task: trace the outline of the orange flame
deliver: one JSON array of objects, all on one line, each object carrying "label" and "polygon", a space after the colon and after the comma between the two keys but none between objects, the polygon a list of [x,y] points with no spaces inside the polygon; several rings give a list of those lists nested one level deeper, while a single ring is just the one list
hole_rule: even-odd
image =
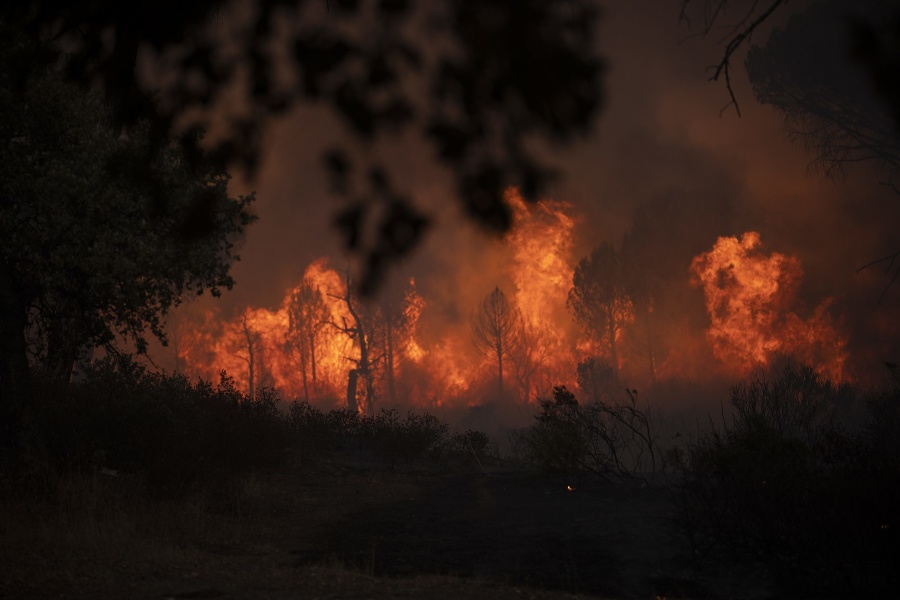
[{"label": "orange flame", "polygon": [[831,300],[826,300],[816,308],[808,319],[804,320],[791,310],[803,273],[797,258],[774,252],[768,256],[760,252],[761,241],[758,232],[747,232],[739,239],[735,237],[720,237],[710,251],[694,258],[691,267],[694,284],[703,287],[711,323],[707,335],[715,356],[731,370],[746,376],[754,367],[769,365],[777,355],[791,356],[814,365],[832,378],[841,379],[846,358],[845,341],[838,333],[827,311]]},{"label": "orange flame", "polygon": [[[278,309],[248,308],[231,320],[224,320],[210,310],[193,324],[183,323],[179,332],[178,356],[188,374],[214,380],[223,369],[251,393],[262,386],[275,386],[285,398],[300,398],[341,405],[345,402],[350,372],[360,367],[361,353],[354,318],[347,306],[347,281],[322,258],[307,266],[301,282],[287,291]],[[741,376],[785,353],[810,363],[837,379],[844,373],[845,345],[829,314],[829,300],[822,303],[805,319],[796,314],[796,295],[803,274],[798,259],[778,253],[762,254],[759,234],[750,231],[739,238],[721,237],[710,251],[693,258],[690,270],[693,284],[702,287],[711,323],[705,334],[687,327],[677,333],[682,356],[668,355],[668,363],[656,371],[668,377],[687,374],[685,364],[703,364],[690,374],[710,375],[709,361],[719,360],[719,371]],[[557,385],[575,386],[579,360],[608,354],[595,340],[586,339],[565,306],[577,258],[573,255],[576,215],[570,203],[547,200],[527,205],[514,189],[505,193],[514,217],[514,227],[490,262],[493,276],[522,316],[521,339],[504,364],[504,390],[517,400],[531,402]],[[476,405],[490,399],[495,392],[496,364],[474,351],[467,315],[476,309],[474,290],[468,290],[460,306],[454,306],[454,327],[446,323],[446,302],[430,302],[409,279],[391,313],[402,328],[389,344],[377,320],[386,304],[360,305],[357,312],[375,320],[369,323],[371,368],[363,376],[372,387],[358,386],[357,395],[373,392],[374,398],[359,397],[357,406],[371,410],[388,395],[398,402],[427,408],[447,404]],[[313,335],[315,366],[310,373],[308,349],[297,341],[295,299],[311,288],[320,293],[319,324]],[[635,315],[629,299],[628,310],[616,339],[626,330],[633,334],[647,315]],[[619,353],[627,378],[642,369]],[[463,289],[469,280],[462,277],[454,283]],[[644,312],[653,313],[652,303]]]},{"label": "orange flame", "polygon": [[506,191],[506,199],[513,211],[514,226],[507,239],[512,251],[512,259],[509,269],[515,288],[515,301],[523,317],[525,329],[517,365],[522,395],[533,401],[535,394],[546,393],[561,381],[573,381],[575,368],[575,348],[579,335],[566,308],[566,298],[572,285],[575,259],[573,255],[574,230],[576,224],[572,205],[564,201],[544,200],[528,206],[514,188]]}]

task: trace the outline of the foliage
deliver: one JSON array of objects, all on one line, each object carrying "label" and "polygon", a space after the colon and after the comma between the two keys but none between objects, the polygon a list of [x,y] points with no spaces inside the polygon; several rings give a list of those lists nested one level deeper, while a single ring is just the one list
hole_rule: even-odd
[{"label": "foliage", "polygon": [[609,353],[610,364],[618,374],[619,364],[617,337],[625,324],[632,318],[632,301],[626,290],[626,280],[621,258],[613,245],[609,243],[602,243],[578,263],[573,278],[573,286],[568,295],[567,305],[576,319],[588,335]]},{"label": "foliage", "polygon": [[[180,149],[167,145],[146,164],[148,179],[140,184],[128,178],[127,171],[148,158],[148,130],[142,125],[121,136],[113,127],[108,112],[96,94],[84,94],[60,80],[56,72],[32,80],[23,97],[13,96],[8,79],[1,90],[4,139],[2,155],[0,221],[0,255],[5,279],[15,284],[21,297],[15,299],[30,308],[29,327],[34,353],[46,359],[60,328],[77,329],[80,343],[106,344],[117,335],[136,339],[139,351],[145,347],[144,329],[163,339],[162,316],[188,292],[199,293],[208,288],[215,296],[234,285],[228,269],[237,258],[235,243],[253,217],[246,211],[253,197],[228,198],[228,174],[209,163],[188,166]],[[201,239],[185,238],[182,230],[196,201],[203,202],[216,218]],[[167,198],[165,212],[155,202],[150,187]]]},{"label": "foliage", "polygon": [[[853,434],[838,428],[827,416],[840,397],[835,386],[804,367],[785,368],[774,381],[734,387],[731,400],[737,410],[731,427],[699,436],[688,448],[682,479],[676,487],[680,522],[699,560],[721,559],[754,562],[768,569],[786,594],[845,594],[894,589],[897,583],[896,564],[900,554],[896,527],[900,497],[900,462],[878,443],[887,432],[875,417],[867,428]],[[900,430],[892,430],[891,437],[900,436]]]},{"label": "foliage", "polygon": [[786,129],[790,138],[803,144],[814,157],[814,164],[828,177],[844,174],[847,166],[866,160],[892,180],[900,167],[900,142],[896,134],[896,123],[890,105],[877,95],[869,81],[869,75],[852,56],[855,29],[847,25],[848,13],[858,22],[882,23],[896,11],[889,3],[869,0],[864,2],[853,2],[852,11],[846,2],[822,1],[815,3],[804,12],[793,16],[784,27],[774,29],[764,46],[752,46],[747,56],[746,67],[757,99],[776,108],[784,115]]},{"label": "foliage", "polygon": [[291,293],[288,309],[289,326],[286,342],[289,351],[295,353],[300,364],[305,400],[309,401],[311,387],[314,393],[317,384],[316,355],[317,343],[320,331],[328,323],[330,313],[320,289],[310,278],[305,278]]},{"label": "foliage", "polygon": [[[327,107],[353,136],[323,154],[336,191],[348,199],[336,220],[349,250],[368,260],[362,287],[370,290],[385,268],[417,246],[428,221],[407,195],[395,190],[379,142],[387,136],[421,139],[456,178],[459,201],[472,219],[496,231],[506,231],[512,219],[501,192],[515,182],[532,198],[550,174],[526,142],[536,138],[562,142],[589,129],[602,101],[600,77],[605,69],[594,44],[598,10],[591,1],[546,2],[542,0],[410,1],[259,2],[240,14],[224,0],[201,2],[137,1],[124,12],[116,1],[34,1],[5,5],[0,12],[0,24],[38,39],[46,35],[73,53],[66,69],[74,81],[102,89],[115,106],[115,123],[127,126],[149,119],[157,136],[163,138],[182,127],[219,130],[212,151],[225,162],[242,164],[252,174],[258,164],[260,140],[268,120],[300,105]],[[161,90],[149,88],[136,64],[149,64],[167,75]],[[15,73],[25,73],[57,58],[53,52],[17,63]],[[361,147],[356,157],[349,150]]]},{"label": "foliage", "polygon": [[639,473],[656,469],[656,448],[649,417],[637,407],[636,391],[628,390],[628,402],[614,403],[603,400],[580,405],[573,394],[564,387],[555,387],[553,399],[539,399],[540,411],[535,417],[536,423],[520,433],[517,441],[526,461],[533,465],[550,471],[568,474],[585,473],[597,475],[604,478],[629,478]]},{"label": "foliage", "polygon": [[[64,82],[57,68],[47,68],[18,82],[6,68],[0,76],[0,271],[0,414],[0,434],[7,442],[22,405],[27,405],[29,367],[38,366],[43,377],[63,386],[68,382],[78,353],[103,345],[110,349],[118,338],[133,341],[138,352],[146,351],[148,335],[165,341],[163,326],[166,313],[187,294],[209,291],[215,296],[234,285],[229,269],[238,258],[236,244],[254,217],[247,211],[253,196],[230,198],[227,173],[199,155],[188,161],[179,145],[151,143],[150,125],[139,123],[125,132],[115,127],[108,108],[99,96]],[[0,64],[7,65],[22,58],[21,36],[14,36],[0,47]],[[203,227],[194,227],[198,205],[204,207]]]},{"label": "foliage", "polygon": [[324,412],[304,401],[294,401],[283,411],[273,389],[259,389],[254,398],[236,388],[234,380],[223,373],[217,385],[202,381],[191,383],[185,376],[150,372],[127,356],[113,356],[90,364],[64,398],[49,388],[40,397],[33,425],[40,434],[40,453],[34,456],[60,474],[107,470],[144,479],[151,490],[162,495],[183,495],[200,486],[223,483],[249,472],[276,467],[292,456],[307,465],[337,452],[390,468],[425,461],[436,465],[448,460],[497,458],[497,444],[483,432],[471,431],[450,435],[448,425],[432,415],[383,410],[372,418],[343,408]]},{"label": "foliage", "polygon": [[486,460],[499,459],[499,448],[497,442],[488,435],[482,432],[474,430],[467,430],[463,432],[454,432],[446,442],[445,451],[447,457],[458,460],[466,464],[473,462],[482,465]]},{"label": "foliage", "polygon": [[233,380],[223,375],[217,386],[201,381],[193,385],[182,375],[167,375],[149,372],[128,357],[112,357],[93,363],[72,387],[67,397],[52,395],[42,401],[37,425],[42,434],[44,451],[51,465],[62,471],[104,468],[145,477],[154,489],[165,494],[181,494],[198,484],[221,480],[249,470],[274,466],[284,460],[288,437],[272,390],[261,390],[254,401],[235,388]]},{"label": "foliage", "polygon": [[734,423],[735,428],[747,427],[753,423],[788,437],[811,441],[824,429],[833,428],[837,422],[847,423],[856,399],[856,391],[849,385],[836,385],[810,366],[788,360],[772,368],[778,378],[758,377],[751,382],[738,384],[732,389],[731,403],[735,410]]},{"label": "foliage", "polygon": [[332,452],[351,453],[364,462],[381,463],[391,469],[402,463],[407,467],[419,462],[441,463],[449,460],[470,463],[473,459],[479,464],[485,460],[499,458],[497,443],[485,433],[471,430],[449,434],[449,426],[432,415],[409,412],[403,418],[396,409],[382,409],[378,415],[368,416],[342,408],[324,413],[305,402],[295,401],[290,406],[288,421],[294,447],[299,449],[303,462],[314,461]]},{"label": "foliage", "polygon": [[579,388],[586,396],[588,402],[600,402],[607,401],[619,393],[625,387],[621,383],[615,369],[607,362],[595,357],[589,357],[579,362],[576,371],[576,380]]}]

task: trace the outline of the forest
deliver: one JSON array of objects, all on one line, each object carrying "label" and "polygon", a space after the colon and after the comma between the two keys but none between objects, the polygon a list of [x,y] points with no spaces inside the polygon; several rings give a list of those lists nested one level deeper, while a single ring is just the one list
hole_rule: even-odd
[{"label": "forest", "polygon": [[900,306],[898,288],[900,8],[888,1],[653,0],[659,14],[594,0],[354,1],[74,2],[31,0],[0,9],[0,596],[20,598],[459,598],[836,598],[889,595],[900,583]]}]

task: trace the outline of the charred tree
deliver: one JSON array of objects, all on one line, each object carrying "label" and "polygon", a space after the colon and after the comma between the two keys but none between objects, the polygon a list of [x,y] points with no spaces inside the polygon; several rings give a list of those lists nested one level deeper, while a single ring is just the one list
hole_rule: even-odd
[{"label": "charred tree", "polygon": [[582,259],[577,266],[573,278],[573,287],[568,294],[567,305],[587,334],[608,350],[610,361],[617,375],[620,367],[617,339],[622,327],[632,318],[632,303],[626,291],[621,258],[612,244],[604,243],[594,249],[590,256]]},{"label": "charred tree", "polygon": [[397,371],[403,358],[405,348],[411,334],[411,324],[408,310],[414,290],[411,281],[409,285],[393,287],[383,291],[376,305],[376,310],[372,313],[374,330],[378,333],[382,356],[383,377],[389,400],[393,406],[397,403]]},{"label": "charred tree", "polygon": [[[346,286],[342,296],[333,296],[344,302],[352,319],[352,324],[343,321],[340,325],[331,320],[330,324],[349,337],[358,349],[359,357],[355,359],[349,358],[357,366],[349,372],[348,389],[348,409],[357,406],[355,392],[357,385],[357,378],[362,377],[365,383],[365,401],[367,413],[374,415],[376,396],[374,377],[375,371],[375,361],[372,355],[372,337],[371,319],[366,319],[365,307],[352,292],[353,288],[348,269],[346,280]],[[352,387],[354,394],[351,407],[350,391]]]},{"label": "charred tree", "polygon": [[330,314],[321,291],[310,279],[305,278],[292,293],[288,310],[289,328],[286,342],[289,350],[295,352],[299,361],[305,400],[310,400],[310,387],[315,394],[317,386],[317,376],[316,365],[318,340],[321,329],[328,321]]},{"label": "charred tree", "polygon": [[531,400],[532,394],[536,397],[539,390],[543,390],[545,385],[550,383],[543,372],[549,353],[549,347],[547,337],[543,330],[534,323],[526,323],[522,328],[520,342],[513,350],[511,357],[517,382],[522,393],[523,400]]},{"label": "charred tree", "polygon": [[521,342],[523,324],[521,315],[518,309],[509,303],[505,295],[499,288],[495,286],[495,290],[484,298],[480,307],[472,316],[470,321],[473,343],[477,351],[483,355],[493,357],[497,362],[498,386],[499,396],[502,400],[504,393],[504,362]]},{"label": "charred tree", "polygon": [[358,413],[357,394],[357,386],[359,373],[358,373],[357,369],[351,369],[348,374],[348,381],[346,397],[347,408],[353,413]]},{"label": "charred tree", "polygon": [[247,350],[247,356],[241,357],[248,365],[248,394],[251,400],[255,400],[256,396],[257,383],[255,375],[258,369],[258,363],[259,359],[258,352],[258,344],[260,337],[258,333],[250,327],[246,316],[243,316],[241,322],[242,331],[246,342]]}]

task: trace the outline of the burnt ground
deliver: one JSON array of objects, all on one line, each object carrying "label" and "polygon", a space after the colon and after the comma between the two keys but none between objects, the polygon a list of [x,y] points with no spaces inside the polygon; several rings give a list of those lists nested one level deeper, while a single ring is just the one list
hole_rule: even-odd
[{"label": "burnt ground", "polygon": [[620,597],[655,597],[655,578],[671,567],[679,544],[671,530],[670,507],[664,492],[636,484],[601,485],[572,482],[574,491],[558,478],[541,478],[521,473],[507,473],[484,476],[480,472],[410,479],[411,494],[361,515],[319,535],[297,553],[313,560],[323,549],[341,561],[383,577],[406,577],[421,573],[440,574],[542,588]]},{"label": "burnt ground", "polygon": [[90,548],[80,556],[77,548],[5,548],[7,576],[0,575],[0,597],[45,598],[483,598],[560,598],[573,594],[613,598],[692,598],[759,597],[765,594],[751,575],[729,574],[715,578],[690,569],[687,545],[673,526],[673,500],[665,486],[642,483],[567,482],[559,478],[509,470],[485,474],[476,467],[433,472],[396,470],[331,461],[314,468],[290,468],[249,483],[227,510],[179,542],[170,554],[125,551],[108,554]]}]

